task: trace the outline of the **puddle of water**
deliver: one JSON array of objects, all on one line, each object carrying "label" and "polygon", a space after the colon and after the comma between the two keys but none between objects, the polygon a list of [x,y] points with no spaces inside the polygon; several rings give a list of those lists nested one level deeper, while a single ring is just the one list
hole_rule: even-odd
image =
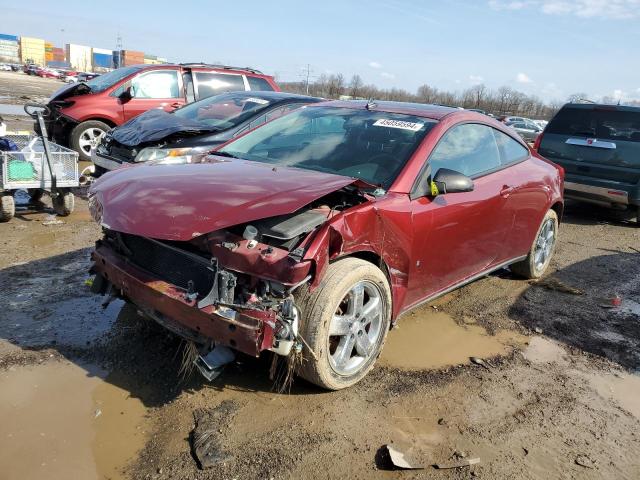
[{"label": "puddle of water", "polygon": [[536,336],[529,339],[529,345],[524,349],[522,353],[525,359],[533,363],[549,363],[554,362],[558,363],[564,361],[565,357],[565,351],[555,342],[543,337]]},{"label": "puddle of water", "polygon": [[590,384],[597,392],[601,396],[615,401],[624,409],[640,420],[640,376],[635,375],[622,372],[617,372],[614,374],[594,374],[587,377]]},{"label": "puddle of water", "polygon": [[27,116],[22,105],[4,104],[0,104],[0,114],[12,115],[16,115]]},{"label": "puddle of water", "polygon": [[[71,298],[57,303],[47,303],[31,294],[27,288],[25,293],[18,294],[8,302],[8,317],[13,320],[0,323],[0,337],[8,339],[13,343],[23,346],[38,346],[53,343],[74,346],[84,346],[87,342],[95,340],[110,329],[120,313],[124,302],[117,300],[113,302],[104,310],[100,304],[105,298],[97,296],[84,296]],[[38,279],[32,277],[30,281],[34,289],[39,288]],[[50,284],[51,278],[41,278],[42,283]]]},{"label": "puddle of water", "polygon": [[134,458],[144,445],[146,428],[144,422],[145,408],[140,400],[129,396],[128,392],[102,379],[104,372],[65,362],[18,368],[0,373],[0,417],[3,421],[0,436],[0,464],[2,468],[2,478],[11,479],[41,478],[60,479],[80,478],[84,479],[123,478],[122,469]]},{"label": "puddle of water", "polygon": [[458,364],[468,363],[471,356],[485,358],[508,353],[513,345],[523,345],[527,337],[509,331],[501,331],[493,336],[488,335],[485,329],[477,325],[466,324],[460,327],[449,315],[442,312],[436,312],[431,309],[419,309],[415,314],[401,319],[397,328],[390,332],[380,359],[381,364],[410,370],[435,369]]}]

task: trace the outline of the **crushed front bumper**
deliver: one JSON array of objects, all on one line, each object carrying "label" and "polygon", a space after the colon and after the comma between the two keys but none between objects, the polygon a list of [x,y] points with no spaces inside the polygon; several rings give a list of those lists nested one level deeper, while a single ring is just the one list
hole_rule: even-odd
[{"label": "crushed front bumper", "polygon": [[164,281],[157,279],[151,274],[134,266],[124,258],[105,245],[98,245],[91,257],[94,262],[93,271],[111,284],[113,289],[139,307],[141,311],[179,335],[192,340],[197,339],[213,341],[252,356],[258,356],[261,351],[271,348],[274,343],[275,312],[269,310],[217,307],[213,305],[199,309],[195,300],[188,300],[183,291]]}]

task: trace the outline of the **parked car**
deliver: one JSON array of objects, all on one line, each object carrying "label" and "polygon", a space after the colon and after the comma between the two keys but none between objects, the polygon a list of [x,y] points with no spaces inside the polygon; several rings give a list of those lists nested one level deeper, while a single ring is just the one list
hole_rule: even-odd
[{"label": "parked car", "polygon": [[12,69],[11,65],[5,64],[0,64],[0,71],[12,71]]},{"label": "parked car", "polygon": [[515,130],[525,141],[530,142],[534,142],[539,135],[543,130],[531,120],[526,119],[522,121],[511,121],[504,123],[509,127]]},{"label": "parked car", "polygon": [[38,65],[34,64],[25,64],[23,67],[23,72],[27,74],[28,75],[37,75],[37,71],[40,67]]},{"label": "parked car", "polygon": [[86,82],[95,78],[101,74],[95,73],[74,72],[73,74],[68,74],[64,76],[65,83],[69,83]]},{"label": "parked car", "polygon": [[304,105],[323,101],[319,98],[279,92],[259,92],[252,91],[228,93],[206,98],[171,112],[156,109],[150,110],[115,128],[106,134],[93,152],[91,157],[95,167],[94,178],[125,164],[139,163],[151,160],[177,163],[199,153],[207,152],[233,138]]},{"label": "parked car", "polygon": [[563,106],[550,122],[533,147],[543,156],[562,166],[566,172],[565,195],[569,198],[625,210],[640,222],[640,159],[640,108],[636,107],[612,105],[570,103]]},{"label": "parked car", "polygon": [[256,70],[198,64],[139,65],[120,68],[87,81],[71,84],[63,87],[53,94],[49,101],[50,115],[46,118],[47,132],[58,143],[76,150],[80,155],[80,160],[90,160],[90,152],[105,132],[150,109],[159,108],[170,111],[190,102],[228,91],[245,90],[279,90],[272,77],[264,75]]},{"label": "parked car", "polygon": [[548,124],[549,122],[546,120],[531,120],[542,130],[544,130]]},{"label": "parked car", "polygon": [[46,68],[38,68],[35,73],[38,76],[44,78],[53,78],[57,79],[60,78],[61,74],[57,71],[52,69]]},{"label": "parked car", "polygon": [[383,346],[388,331],[402,313],[509,264],[513,272],[526,278],[539,278],[550,263],[563,206],[563,169],[532,152],[513,130],[486,116],[468,111],[430,105],[389,102],[337,101],[318,103],[293,111],[225,144],[211,155],[180,165],[152,164],[119,169],[97,180],[89,191],[89,209],[105,233],[92,254],[95,292],[119,295],[138,306],[139,311],[200,346],[203,362],[214,343],[256,356],[267,349],[284,356],[298,351],[303,357],[297,372],[311,382],[328,389],[341,389],[357,383],[372,367]]}]

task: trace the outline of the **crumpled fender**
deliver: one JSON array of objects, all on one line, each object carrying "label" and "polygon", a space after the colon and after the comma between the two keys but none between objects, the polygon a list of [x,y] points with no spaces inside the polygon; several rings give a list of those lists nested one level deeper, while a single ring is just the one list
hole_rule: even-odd
[{"label": "crumpled fender", "polygon": [[402,312],[408,286],[408,274],[410,267],[411,229],[406,227],[411,226],[411,215],[409,211],[401,208],[394,210],[393,205],[403,205],[399,200],[400,194],[390,194],[386,198],[373,203],[366,203],[337,215],[323,225],[308,245],[304,258],[314,263],[314,274],[310,286],[311,290],[316,288],[324,276],[329,263],[340,258],[361,253],[373,254],[382,261],[381,269],[388,275],[391,287],[393,300],[392,317],[393,321]]}]

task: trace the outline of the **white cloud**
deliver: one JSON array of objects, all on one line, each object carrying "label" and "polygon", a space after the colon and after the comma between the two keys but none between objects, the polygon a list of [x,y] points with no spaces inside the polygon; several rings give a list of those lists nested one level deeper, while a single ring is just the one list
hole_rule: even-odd
[{"label": "white cloud", "polygon": [[373,61],[372,60],[369,64],[370,67],[373,68],[378,69],[382,67],[382,66],[379,62]]},{"label": "white cloud", "polygon": [[532,83],[532,81],[529,76],[524,73],[520,72],[522,73],[518,73],[516,79],[518,83],[527,84]]},{"label": "white cloud", "polygon": [[395,79],[395,75],[391,73],[387,72],[381,72],[381,76],[388,79]]},{"label": "white cloud", "polygon": [[469,75],[469,82],[474,85],[481,84],[484,80],[485,79],[481,76],[473,75]]},{"label": "white cloud", "polygon": [[640,17],[640,0],[518,0],[489,0],[488,4],[491,9],[498,10],[521,10],[527,8],[534,8],[545,14],[552,15],[571,15],[586,18],[627,19],[636,18]]}]

